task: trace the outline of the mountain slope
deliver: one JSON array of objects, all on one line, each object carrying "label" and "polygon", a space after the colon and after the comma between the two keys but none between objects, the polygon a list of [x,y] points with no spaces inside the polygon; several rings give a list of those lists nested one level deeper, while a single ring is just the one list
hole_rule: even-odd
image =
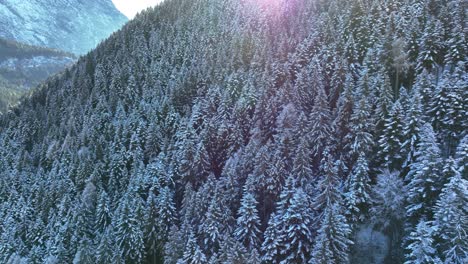
[{"label": "mountain slope", "polygon": [[6,111],[8,105],[15,104],[19,96],[31,88],[36,86],[50,76],[62,70],[76,61],[76,57],[71,54],[46,48],[32,46],[0,38],[0,113]]},{"label": "mountain slope", "polygon": [[[437,1],[249,0],[169,0],[137,17],[65,72],[51,79],[0,120],[0,220],[0,262],[99,263],[308,263],[374,263],[379,259],[386,263],[418,262],[422,258],[431,262],[463,263],[466,257],[467,148],[467,89],[464,2],[453,0],[443,4]],[[366,240],[377,233],[379,252]]]},{"label": "mountain slope", "polygon": [[93,48],[102,40],[121,27],[128,19],[116,9],[111,0],[83,1],[85,0],[30,0],[26,1],[18,0],[4,0],[0,2],[0,37],[33,45],[54,48],[78,54],[84,54]]}]

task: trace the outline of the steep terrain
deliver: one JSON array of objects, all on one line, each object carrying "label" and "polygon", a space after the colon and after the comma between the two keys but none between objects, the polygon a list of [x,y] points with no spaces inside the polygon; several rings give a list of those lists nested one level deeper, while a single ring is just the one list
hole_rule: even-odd
[{"label": "steep terrain", "polygon": [[77,54],[83,54],[91,50],[101,41],[122,26],[128,19],[116,9],[111,0],[52,0],[2,0],[0,3],[0,37],[33,45],[59,49]]},{"label": "steep terrain", "polygon": [[0,119],[0,222],[0,263],[221,263],[467,263],[468,141],[466,50],[466,1],[458,0],[169,0],[138,16],[68,70],[46,82],[21,104]]},{"label": "steep terrain", "polygon": [[36,86],[50,76],[62,70],[76,61],[76,57],[72,54],[50,49],[23,44],[13,41],[2,39],[0,37],[0,113],[5,112],[8,105],[16,103],[20,96],[31,88]]}]

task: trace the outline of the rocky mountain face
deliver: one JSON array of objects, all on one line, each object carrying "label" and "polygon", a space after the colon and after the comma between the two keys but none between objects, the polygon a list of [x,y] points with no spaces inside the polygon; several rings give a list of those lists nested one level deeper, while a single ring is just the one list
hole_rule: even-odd
[{"label": "rocky mountain face", "polygon": [[0,3],[0,37],[39,46],[54,48],[77,54],[84,54],[93,48],[101,41],[122,26],[128,19],[116,9],[111,0],[95,0],[91,1],[85,0],[2,0]]},{"label": "rocky mountain face", "polygon": [[29,89],[36,86],[46,79],[50,76],[62,70],[76,61],[76,57],[72,54],[51,49],[27,45],[16,42],[3,39],[0,38],[0,113],[6,111],[8,105],[15,104],[20,96]]}]

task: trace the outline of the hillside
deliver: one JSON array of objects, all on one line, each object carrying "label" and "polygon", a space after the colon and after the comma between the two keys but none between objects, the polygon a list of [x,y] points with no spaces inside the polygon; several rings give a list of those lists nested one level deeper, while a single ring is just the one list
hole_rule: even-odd
[{"label": "hillside", "polygon": [[466,71],[466,2],[461,0],[434,1],[428,0],[167,0],[155,8],[145,11],[63,73],[50,79],[10,112],[0,118],[0,220],[0,263],[364,263],[467,263],[468,141],[468,75]]},{"label": "hillside", "polygon": [[8,105],[14,105],[22,94],[44,81],[50,76],[63,70],[77,60],[76,57],[71,54],[59,51],[41,47],[32,46],[0,38],[0,113],[7,111]]},{"label": "hillside", "polygon": [[30,0],[26,1],[20,0],[4,0],[0,2],[0,37],[5,39],[14,40],[32,45],[59,49],[76,54],[84,54],[96,47],[98,43],[120,28],[128,19],[116,9],[111,0],[96,0],[92,1],[82,0]]}]

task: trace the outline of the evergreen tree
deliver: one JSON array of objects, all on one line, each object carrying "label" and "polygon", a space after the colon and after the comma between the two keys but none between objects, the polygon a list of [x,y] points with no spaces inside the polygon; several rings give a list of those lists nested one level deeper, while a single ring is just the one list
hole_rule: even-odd
[{"label": "evergreen tree", "polygon": [[96,263],[102,264],[107,263],[112,263],[114,255],[116,254],[115,251],[115,246],[112,235],[111,227],[107,227],[106,230],[102,234],[99,241],[96,251]]},{"label": "evergreen tree", "polygon": [[255,198],[254,195],[246,190],[244,190],[243,197],[241,201],[241,206],[239,210],[239,216],[237,220],[237,227],[234,233],[235,237],[249,250],[253,250],[258,248],[260,241],[260,236],[261,232],[259,228],[260,226],[260,219],[258,213],[257,207],[258,203]]},{"label": "evergreen tree", "polygon": [[380,138],[378,142],[381,147],[379,154],[381,157],[384,167],[390,170],[396,170],[400,169],[403,163],[403,158],[401,152],[401,148],[403,141],[403,128],[405,119],[403,110],[399,100],[396,101],[391,110],[387,119],[385,120],[384,129]]},{"label": "evergreen tree", "polygon": [[356,223],[359,221],[363,221],[369,209],[371,202],[371,190],[368,165],[365,156],[361,154],[358,159],[354,169],[348,181],[348,190],[345,196],[345,202],[347,209],[347,213],[349,217],[351,223]]},{"label": "evergreen tree", "polygon": [[97,230],[101,231],[100,232],[104,231],[111,222],[112,217],[111,213],[110,202],[109,198],[106,192],[103,190],[100,195],[97,203],[96,212],[96,223],[95,225]]},{"label": "evergreen tree", "polygon": [[415,154],[419,140],[419,136],[422,123],[422,112],[421,97],[418,86],[413,87],[410,103],[410,107],[408,113],[406,114],[405,121],[403,127],[403,135],[404,141],[402,142],[401,149],[405,159],[404,162],[404,167],[409,167],[411,163],[413,163],[415,158]]},{"label": "evergreen tree", "polygon": [[312,179],[313,169],[312,158],[312,154],[305,137],[302,137],[299,142],[298,145],[295,158],[294,158],[292,170],[296,180],[299,185],[305,187],[308,182]]},{"label": "evergreen tree", "polygon": [[114,217],[114,233],[120,255],[125,262],[141,262],[144,256],[143,227],[142,210],[143,210],[141,198],[130,194],[128,194],[122,198],[120,205]]},{"label": "evergreen tree", "polygon": [[365,96],[360,95],[358,100],[355,103],[353,114],[351,115],[350,126],[350,132],[348,136],[350,154],[354,156],[359,154],[357,153],[368,153],[370,149],[372,149],[373,144],[373,140],[371,118],[370,107],[368,100]]},{"label": "evergreen tree", "polygon": [[321,226],[318,232],[312,252],[312,257],[309,262],[313,264],[338,263],[345,263],[349,262],[349,248],[353,243],[349,238],[351,233],[351,229],[347,223],[346,218],[342,215],[340,205],[334,204],[327,207],[321,222]]},{"label": "evergreen tree", "polygon": [[191,233],[187,242],[183,256],[183,263],[192,264],[202,264],[207,263],[207,259],[205,255],[199,246],[195,237],[195,233]]},{"label": "evergreen tree", "polygon": [[313,213],[310,208],[309,199],[304,191],[300,188],[294,190],[295,191],[290,203],[290,205],[282,216],[282,221],[283,226],[281,230],[280,237],[283,237],[283,246],[281,249],[280,253],[283,257],[282,263],[305,263],[309,258],[309,254],[313,239],[312,226],[313,220]]},{"label": "evergreen tree", "polygon": [[417,60],[417,68],[420,72],[424,69],[428,70],[432,70],[438,66],[442,64],[443,60],[444,37],[443,36],[445,33],[443,29],[442,25],[440,21],[436,19],[429,19],[426,25],[425,25],[423,34],[418,44],[419,48],[419,52]]},{"label": "evergreen tree", "polygon": [[445,186],[435,207],[435,219],[434,223],[437,236],[437,248],[442,255],[445,263],[465,263],[468,259],[468,235],[466,231],[468,227],[468,181],[462,178],[459,172],[455,170],[456,171],[452,171],[452,176],[450,180]]},{"label": "evergreen tree", "polygon": [[333,130],[332,126],[331,113],[328,102],[327,96],[323,87],[319,87],[316,96],[314,100],[314,105],[311,111],[309,121],[310,119],[310,128],[308,134],[308,138],[314,155],[318,157],[319,161],[321,158],[322,152],[327,145],[330,139]]},{"label": "evergreen tree", "polygon": [[443,168],[441,154],[434,132],[430,124],[425,124],[421,130],[420,141],[417,147],[416,156],[416,161],[411,166],[410,171],[407,176],[408,188],[407,204],[406,209],[407,213],[406,214],[409,218],[410,223],[417,224],[421,218],[430,219],[432,216],[432,209],[445,181],[441,177]]},{"label": "evergreen tree", "polygon": [[321,162],[321,170],[322,176],[317,185],[318,194],[314,197],[312,205],[313,209],[323,213],[326,208],[336,203],[341,203],[341,193],[339,187],[340,182],[338,178],[338,171],[335,165],[332,154],[327,150],[324,152],[324,156]]},{"label": "evergreen tree", "polygon": [[436,256],[436,251],[433,245],[434,241],[433,236],[435,229],[427,223],[421,220],[416,227],[416,230],[411,233],[408,239],[411,242],[408,247],[409,252],[406,256],[406,260],[405,264],[418,263],[416,264],[443,263]]},{"label": "evergreen tree", "polygon": [[460,142],[459,146],[458,146],[455,158],[461,174],[463,179],[468,180],[468,135],[466,135]]},{"label": "evergreen tree", "polygon": [[261,247],[262,253],[262,262],[272,263],[279,262],[279,252],[282,242],[279,236],[279,225],[277,217],[275,215],[271,215],[268,222],[268,226],[264,234],[264,240]]},{"label": "evergreen tree", "polygon": [[377,181],[376,185],[372,186],[372,199],[373,205],[370,211],[372,215],[373,220],[377,220],[378,222],[382,222],[384,229],[388,229],[397,230],[402,228],[400,226],[405,218],[406,189],[402,180],[396,172],[390,172],[387,169],[377,176]]},{"label": "evergreen tree", "polygon": [[163,187],[165,188],[160,189],[157,198],[156,196],[157,204],[156,206],[157,210],[157,218],[158,236],[161,241],[165,241],[169,232],[171,225],[175,222],[176,218],[176,210],[174,202],[174,195],[172,190],[168,187]]}]

